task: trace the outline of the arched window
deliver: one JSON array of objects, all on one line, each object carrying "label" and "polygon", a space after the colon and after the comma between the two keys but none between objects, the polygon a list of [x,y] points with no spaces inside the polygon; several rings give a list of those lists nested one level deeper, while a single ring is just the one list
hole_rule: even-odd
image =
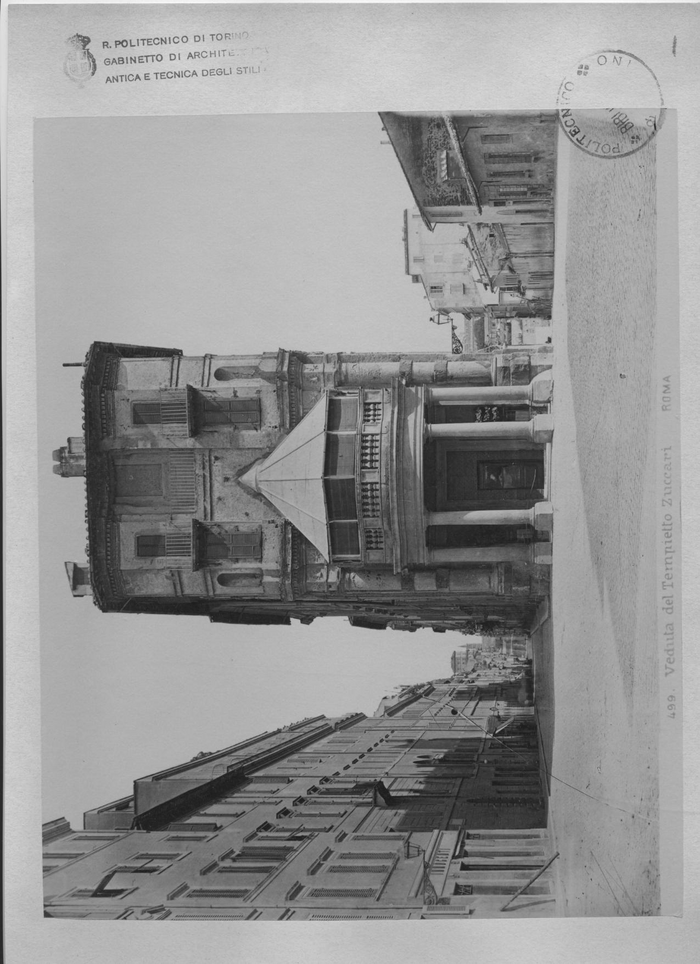
[{"label": "arched window", "polygon": [[252,570],[254,571],[222,573],[217,576],[217,582],[220,587],[242,589],[247,588],[258,588],[262,583],[262,570]]}]

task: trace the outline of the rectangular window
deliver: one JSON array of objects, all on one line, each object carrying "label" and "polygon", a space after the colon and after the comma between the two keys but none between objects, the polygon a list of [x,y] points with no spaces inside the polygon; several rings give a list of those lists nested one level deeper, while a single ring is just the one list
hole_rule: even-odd
[{"label": "rectangular window", "polygon": [[288,856],[296,850],[296,844],[262,845],[251,844],[242,846],[235,856],[240,859],[247,861],[276,861],[281,862],[287,859]]},{"label": "rectangular window", "polygon": [[200,833],[184,833],[180,834],[173,834],[165,838],[166,841],[188,841],[193,842],[206,840],[208,838],[208,834]]},{"label": "rectangular window", "polygon": [[180,912],[172,914],[169,918],[171,920],[246,920],[257,915],[257,911],[252,910],[238,913],[226,911],[216,912],[217,911],[203,912]]},{"label": "rectangular window", "polygon": [[324,487],[326,498],[328,516],[329,520],[353,520],[358,518],[354,478],[330,478],[324,480]]},{"label": "rectangular window", "polygon": [[512,135],[507,133],[487,133],[481,135],[481,142],[484,144],[509,143],[512,141]]},{"label": "rectangular window", "polygon": [[335,397],[329,399],[327,421],[327,430],[330,432],[354,432],[356,428],[358,419],[358,401],[357,397]]},{"label": "rectangular window", "polygon": [[528,185],[521,185],[509,184],[507,185],[499,186],[498,191],[500,195],[511,196],[527,196],[528,190]]},{"label": "rectangular window", "polygon": [[82,850],[84,851],[72,852],[67,852],[49,851],[44,853],[44,858],[49,859],[67,860],[76,859],[85,856],[88,851]]},{"label": "rectangular window", "polygon": [[231,889],[217,888],[196,888],[188,891],[181,896],[186,899],[195,898],[199,899],[218,898],[231,898],[233,899],[246,897],[250,891],[248,888],[244,889],[240,888]]},{"label": "rectangular window", "polygon": [[355,469],[356,434],[352,434],[327,434],[324,472],[324,476],[335,476],[354,477]]},{"label": "rectangular window", "polygon": [[[207,833],[214,833],[220,829],[220,824],[212,822],[182,822],[180,823],[172,823],[168,826],[168,830],[176,832],[180,831],[184,833],[190,832]],[[171,837],[167,839],[185,839],[181,837]]]},{"label": "rectangular window", "polygon": [[308,891],[307,896],[314,898],[327,898],[331,899],[346,898],[374,898],[378,892],[372,888],[315,888]]},{"label": "rectangular window", "polygon": [[501,153],[485,153],[485,160],[488,164],[499,165],[522,164],[528,164],[534,162],[534,155],[530,152],[505,152]]},{"label": "rectangular window", "polygon": [[132,407],[132,423],[135,425],[160,424],[161,420],[160,404],[157,400],[150,402],[133,403]]},{"label": "rectangular window", "polygon": [[357,524],[348,522],[331,522],[329,525],[331,544],[331,549],[333,556],[343,556],[358,557],[360,554],[359,532]]},{"label": "rectangular window", "polygon": [[204,428],[216,428],[223,426],[232,425],[244,430],[256,430],[260,429],[261,415],[260,399],[256,397],[248,398],[223,398],[207,395],[201,397],[201,405],[202,423]]},{"label": "rectangular window", "polygon": [[138,498],[154,496],[164,496],[163,469],[162,464],[148,464],[116,463],[115,469],[116,496],[123,499],[133,497]]},{"label": "rectangular window", "polygon": [[93,834],[88,833],[74,836],[71,841],[84,841],[107,842],[116,840],[120,838],[121,834],[103,834],[98,832]]},{"label": "rectangular window", "polygon": [[132,403],[132,425],[146,425],[161,424],[165,426],[172,426],[187,425],[188,418],[187,391],[183,389],[162,391],[158,399]]},{"label": "rectangular window", "polygon": [[491,170],[487,172],[487,177],[492,179],[515,178],[524,179],[528,174],[522,170]]},{"label": "rectangular window", "polygon": [[141,535],[136,537],[136,556],[142,558],[165,557],[190,557],[192,552],[192,544],[191,529]]},{"label": "rectangular window", "polygon": [[198,560],[200,565],[214,564],[224,560],[233,561],[262,561],[262,526],[239,527],[213,524],[209,525],[197,524],[197,542]]},{"label": "rectangular window", "polygon": [[366,861],[371,859],[375,860],[388,859],[392,859],[397,855],[397,851],[376,852],[368,851],[356,852],[348,852],[339,854],[337,859],[344,860],[348,860],[352,861],[357,860],[361,860]]},{"label": "rectangular window", "polygon": [[134,861],[166,860],[171,861],[179,859],[184,855],[185,851],[180,851],[176,852],[139,852],[130,859]]},{"label": "rectangular window", "polygon": [[430,294],[437,295],[441,295],[443,292],[443,285],[439,285],[430,285],[429,288]]},{"label": "rectangular window", "polygon": [[517,462],[478,462],[478,488],[484,490],[542,489],[544,483],[543,463],[539,461],[521,461]]}]

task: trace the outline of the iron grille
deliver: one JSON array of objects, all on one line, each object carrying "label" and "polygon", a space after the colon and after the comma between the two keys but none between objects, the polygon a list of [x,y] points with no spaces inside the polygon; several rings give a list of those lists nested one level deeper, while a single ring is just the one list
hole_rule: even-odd
[{"label": "iron grille", "polygon": [[172,507],[175,511],[188,512],[194,512],[196,505],[195,470],[194,453],[190,451],[174,451],[169,453],[169,482],[170,502]]},{"label": "iron grille", "polygon": [[191,556],[192,550],[192,545],[191,530],[183,531],[167,532],[165,535],[165,556]]},{"label": "iron grille", "polygon": [[188,417],[186,397],[185,391],[177,395],[163,394],[161,398],[160,408],[161,412],[161,421],[163,425],[180,424],[187,423]]}]

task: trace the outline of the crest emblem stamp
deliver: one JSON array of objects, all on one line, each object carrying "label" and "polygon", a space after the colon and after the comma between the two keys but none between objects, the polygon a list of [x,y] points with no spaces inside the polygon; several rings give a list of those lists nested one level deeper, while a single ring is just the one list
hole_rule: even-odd
[{"label": "crest emblem stamp", "polygon": [[563,80],[557,98],[560,125],[571,141],[584,152],[603,159],[612,159],[627,156],[641,149],[653,139],[664,122],[664,102],[658,80],[649,66],[633,54],[620,50],[602,50],[580,59]]},{"label": "crest emblem stamp", "polygon": [[67,76],[80,87],[93,77],[97,68],[96,60],[89,48],[92,38],[76,33],[66,41],[68,51],[64,60],[64,71]]}]

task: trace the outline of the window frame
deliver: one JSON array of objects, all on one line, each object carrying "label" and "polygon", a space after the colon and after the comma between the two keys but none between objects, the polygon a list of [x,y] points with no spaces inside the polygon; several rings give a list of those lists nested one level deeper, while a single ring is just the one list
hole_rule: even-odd
[{"label": "window frame", "polygon": [[[196,418],[198,433],[204,432],[236,430],[241,431],[260,431],[262,427],[262,407],[260,395],[243,396],[235,395],[226,396],[204,392],[198,392],[197,413]],[[215,419],[213,415],[217,412],[226,417]]]},{"label": "window frame", "polygon": [[[362,547],[360,535],[360,521],[358,491],[358,472],[361,467],[359,448],[359,439],[363,413],[360,407],[360,392],[343,395],[329,395],[325,429],[326,441],[326,449],[324,455],[323,488],[332,561],[359,561],[362,557]],[[342,480],[351,483],[352,498],[353,506],[340,506],[338,517],[331,513],[331,484]],[[352,469],[347,465],[348,459],[337,461],[345,461],[344,465],[329,466],[329,444],[331,439],[338,439],[338,452],[342,453],[342,439],[352,450]],[[331,406],[337,404],[342,410],[343,402],[349,410],[351,402],[354,417],[352,428],[344,423],[344,415],[337,419],[339,428],[329,428],[329,424],[335,424],[336,420],[331,421]],[[335,551],[333,535],[334,531],[341,533],[341,527],[346,527],[352,538],[356,538],[356,552],[354,542],[345,546],[352,551]],[[341,512],[346,509],[345,515]]]},{"label": "window frame", "polygon": [[[231,522],[223,522],[217,523],[194,520],[193,557],[193,569],[208,568],[217,568],[232,563],[244,563],[249,565],[262,562],[264,550],[263,524]],[[210,553],[211,546],[209,542],[213,537],[228,545],[228,555],[215,556]],[[242,541],[237,547],[237,551],[233,554],[235,536],[251,536],[250,541]],[[252,552],[241,552],[244,547],[249,547]]]},{"label": "window frame", "polygon": [[[159,426],[163,434],[172,434],[194,436],[194,422],[193,387],[188,385],[184,388],[171,389],[161,389],[156,396],[136,399],[130,399],[130,415],[131,427],[138,430],[143,429],[156,430]],[[151,408],[154,418],[145,418],[137,413],[138,408]]]},{"label": "window frame", "polygon": [[[192,559],[194,542],[193,525],[186,527],[163,529],[137,533],[134,537],[134,557],[141,560],[168,559]],[[148,540],[157,540],[154,547],[164,551],[146,552],[142,551],[142,547],[148,544]],[[170,547],[168,543],[169,536],[171,540]],[[179,545],[175,537],[180,539]]]}]

